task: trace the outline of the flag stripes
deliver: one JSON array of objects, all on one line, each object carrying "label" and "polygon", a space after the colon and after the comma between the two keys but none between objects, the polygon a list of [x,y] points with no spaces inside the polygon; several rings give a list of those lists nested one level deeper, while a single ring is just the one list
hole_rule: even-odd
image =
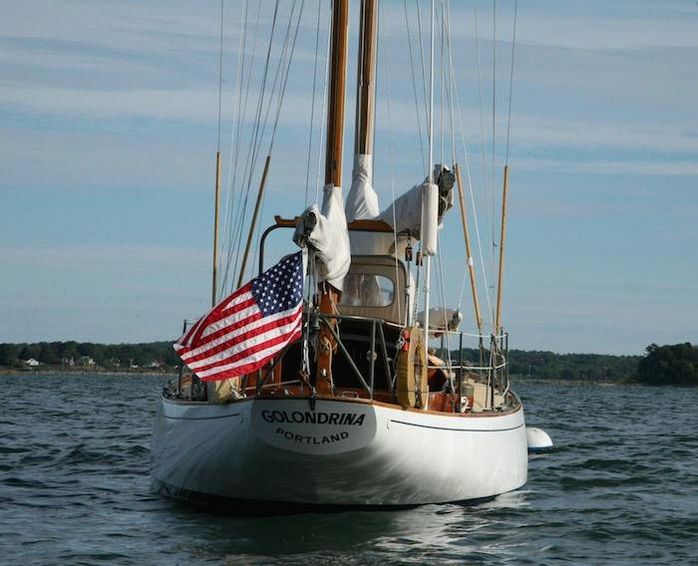
[{"label": "flag stripes", "polygon": [[304,272],[302,252],[284,257],[278,264],[236,291],[217,305],[188,330],[174,345],[179,357],[202,379],[208,381],[226,379],[255,371],[282,349],[301,336],[303,309],[302,299]]}]

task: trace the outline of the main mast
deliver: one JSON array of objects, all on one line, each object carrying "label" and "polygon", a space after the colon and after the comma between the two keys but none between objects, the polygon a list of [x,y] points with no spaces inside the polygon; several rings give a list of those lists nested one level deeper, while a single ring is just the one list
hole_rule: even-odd
[{"label": "main mast", "polygon": [[349,0],[333,0],[333,12],[330,72],[328,102],[327,137],[325,170],[325,185],[341,186],[342,178],[342,165],[346,87],[349,11]]},{"label": "main mast", "polygon": [[[342,187],[342,166],[344,127],[344,115],[346,92],[349,10],[349,0],[333,0],[333,9],[328,106],[326,158],[325,165],[325,186]],[[332,353],[337,344],[328,325],[334,327],[337,321],[329,318],[326,325],[322,325],[318,337],[317,370],[316,389],[321,394],[332,394],[334,387],[332,377]],[[321,314],[334,315],[341,296],[340,291],[327,282],[321,282],[319,308]]]}]

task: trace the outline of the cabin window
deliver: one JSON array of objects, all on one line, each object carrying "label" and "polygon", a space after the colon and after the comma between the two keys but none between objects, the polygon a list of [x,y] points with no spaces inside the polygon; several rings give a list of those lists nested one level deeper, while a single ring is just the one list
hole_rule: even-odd
[{"label": "cabin window", "polygon": [[375,274],[351,272],[345,277],[344,288],[340,304],[346,306],[377,307],[385,307],[392,304],[394,297],[394,282],[389,278],[385,276]]}]

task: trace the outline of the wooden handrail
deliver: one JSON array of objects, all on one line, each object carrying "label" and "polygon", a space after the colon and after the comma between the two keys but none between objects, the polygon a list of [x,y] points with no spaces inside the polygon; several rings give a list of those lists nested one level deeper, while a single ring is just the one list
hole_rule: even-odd
[{"label": "wooden handrail", "polygon": [[[380,220],[362,219],[364,220],[356,220],[347,224],[348,230],[353,231],[358,231],[382,233],[393,233],[394,228],[384,221]],[[276,215],[274,218],[276,226],[280,227],[295,228],[300,220],[300,217],[286,218]]]}]

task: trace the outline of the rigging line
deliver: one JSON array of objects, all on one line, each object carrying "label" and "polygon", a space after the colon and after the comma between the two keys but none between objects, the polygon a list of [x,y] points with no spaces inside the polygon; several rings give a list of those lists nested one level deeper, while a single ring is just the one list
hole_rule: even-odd
[{"label": "rigging line", "polygon": [[[274,97],[276,94],[277,100],[277,110],[276,121],[270,143],[269,152],[271,155],[278,117],[280,110],[281,100],[284,95],[277,90],[280,77],[286,77],[287,69],[290,64],[290,56],[288,50],[288,41],[292,25],[296,2],[294,2],[290,14],[285,36],[278,63],[275,71],[274,78],[269,94],[263,120],[261,122],[261,131],[258,123],[257,128],[258,137],[256,137],[252,147],[252,155],[250,163],[249,172],[244,203],[242,211],[239,233],[239,245],[242,246],[244,233],[243,226],[252,188],[252,180],[256,167],[257,160],[259,157],[261,146],[263,142]],[[302,13],[302,7],[299,11],[299,17]],[[282,85],[285,78],[281,78]],[[252,269],[252,262],[249,267]],[[249,245],[245,242],[245,246]]]},{"label": "rigging line", "polygon": [[441,75],[440,80],[441,99],[440,114],[440,124],[441,128],[440,135],[441,142],[440,155],[440,160],[443,165],[445,162],[445,156],[444,152],[445,136],[445,72],[444,58],[445,40],[445,32],[444,9],[444,5],[443,0],[439,3],[441,4],[441,35],[440,66],[440,71]]},{"label": "rigging line", "polygon": [[280,78],[282,84],[286,71],[288,47],[288,41],[292,23],[296,2],[294,1],[285,34],[277,65],[274,73],[274,77],[265,106],[263,97],[261,107],[264,107],[264,117],[256,123],[257,135],[252,146],[252,154],[248,179],[247,192],[249,196],[253,174],[265,135],[274,98],[276,95],[277,101],[280,95],[278,89]]},{"label": "rigging line", "polygon": [[238,252],[235,259],[233,271],[233,275],[237,274],[239,255],[239,247],[241,243],[243,224],[242,220],[247,207],[252,171],[252,162],[251,157],[257,144],[259,133],[259,122],[261,118],[262,110],[264,103],[269,66],[270,55],[272,47],[278,12],[279,4],[279,0],[277,0],[275,5],[269,42],[267,50],[266,57],[259,98],[253,126],[253,131],[252,142],[248,148],[246,165],[243,177],[248,177],[248,181],[246,185],[246,193],[244,199],[244,203],[239,210],[238,217],[239,221],[236,224],[236,230],[235,239]]},{"label": "rigging line", "polygon": [[[470,197],[470,201],[475,230],[483,282],[486,290],[485,297],[487,304],[487,309],[488,315],[492,316],[491,304],[491,298],[488,285],[487,274],[485,267],[482,240],[480,232],[476,203],[474,195],[473,184],[470,169],[470,161],[465,138],[462,113],[458,95],[458,90],[454,88],[455,106],[458,116],[458,121],[466,168],[466,175]],[[450,66],[453,84],[457,84],[455,76],[455,68],[451,57]],[[489,323],[494,324],[493,318]]]},{"label": "rigging line", "polygon": [[[485,294],[488,315],[491,317],[493,313],[491,306],[491,299],[486,271],[482,241],[472,180],[470,172],[469,156],[465,139],[462,115],[458,99],[456,106],[458,114],[459,123],[464,155],[466,163],[466,178],[467,178],[472,214],[476,237],[482,277],[484,286],[487,291]],[[494,324],[492,317],[489,323]],[[455,73],[453,68],[451,72]],[[455,90],[457,99],[457,92]]]},{"label": "rigging line", "polygon": [[509,162],[509,149],[511,122],[511,114],[513,90],[514,65],[515,57],[516,32],[518,5],[518,0],[514,0],[514,13],[512,37],[511,60],[508,109],[505,158],[505,165],[508,166]]},{"label": "rigging line", "polygon": [[[478,75],[478,92],[480,104],[481,148],[482,167],[484,186],[488,200],[492,200],[494,192],[493,180],[489,178],[489,174],[487,166],[487,148],[485,132],[484,101],[482,82],[483,76],[479,43],[479,31],[477,5],[477,0],[474,1],[474,19],[477,61]],[[474,215],[476,226],[476,232],[478,240],[478,246],[483,277],[485,283],[486,297],[491,324],[494,324],[494,318],[492,309],[493,289],[487,283],[485,265],[485,258],[482,247],[482,241],[480,235],[477,219],[477,215]],[[471,200],[474,204],[474,198],[469,169],[468,170],[469,189],[471,196]],[[458,111],[461,131],[461,135],[464,139],[462,116],[460,110],[460,105],[458,105]]]},{"label": "rigging line", "polygon": [[[420,287],[422,267],[415,262],[415,282],[413,303],[412,320],[415,325],[417,323],[418,317],[419,308],[422,303],[422,293],[420,293]],[[420,248],[419,253],[421,257],[421,241],[420,243]]]},{"label": "rigging line", "polygon": [[[239,99],[239,118],[238,129],[236,133],[236,152],[234,170],[233,185],[237,186],[238,171],[239,171],[238,163],[240,159],[242,133],[246,123],[248,103],[250,99],[250,94],[252,87],[252,81],[255,74],[256,67],[253,63],[257,55],[257,48],[260,28],[261,2],[258,7],[252,46],[252,51],[249,57],[249,61],[245,85],[245,90],[244,99]],[[238,200],[238,206],[242,196],[241,191]],[[243,78],[245,72],[246,68],[243,68]],[[242,53],[246,53],[246,46],[244,46],[245,51]]]},{"label": "rigging line", "polygon": [[422,75],[423,97],[424,95],[425,115],[428,122],[429,109],[428,108],[429,101],[427,93],[427,75],[424,60],[424,56],[423,35],[421,23],[421,9],[419,4],[419,0],[416,0],[418,29],[419,42],[420,50],[419,50]]},{"label": "rigging line", "polygon": [[[239,204],[242,198],[242,190],[238,191],[236,204],[236,191],[238,175],[238,164],[240,160],[242,133],[246,125],[246,119],[251,83],[255,68],[252,61],[256,55],[258,38],[260,28],[261,2],[258,6],[255,22],[249,65],[246,63],[247,57],[247,34],[249,18],[248,0],[245,0],[241,22],[241,29],[239,51],[238,81],[236,85],[237,97],[234,120],[235,126],[231,134],[231,143],[233,150],[230,157],[227,211],[226,217],[227,227],[227,253],[225,273],[225,287],[227,287],[234,255],[238,254],[234,239],[236,223],[234,221],[235,212],[239,209]],[[243,94],[243,82],[244,84],[244,97]]]},{"label": "rigging line", "polygon": [[[266,89],[266,85],[263,86],[260,101],[258,108],[258,118],[255,122],[254,127],[254,136],[253,141],[248,152],[248,168],[244,171],[247,178],[245,194],[245,198],[238,225],[242,235],[242,226],[249,201],[252,184],[252,180],[259,155],[261,146],[263,142],[268,122],[269,115],[275,95],[278,97],[277,85],[279,84],[279,77],[283,75],[285,68],[284,64],[288,47],[288,39],[295,8],[295,1],[294,1],[291,12],[278,62],[274,74],[274,78],[265,107]],[[264,109],[264,119],[259,118],[263,107]]]},{"label": "rigging line", "polygon": [[415,107],[417,118],[418,133],[420,148],[420,155],[422,162],[423,169],[426,169],[425,156],[422,131],[420,107],[418,100],[415,72],[415,64],[413,56],[411,30],[409,23],[407,8],[407,0],[404,0],[403,3],[408,41],[408,48],[410,60],[410,66],[414,98]]},{"label": "rigging line", "polygon": [[327,115],[327,91],[329,86],[331,39],[332,35],[329,31],[331,27],[331,23],[333,19],[333,2],[330,7],[328,21],[328,29],[326,47],[326,53],[325,78],[322,97],[323,103],[321,114],[320,133],[320,137],[318,147],[318,156],[316,178],[316,188],[315,203],[319,202],[319,198],[322,170],[322,160],[323,154],[322,149],[325,138],[325,126]]},{"label": "rigging line", "polygon": [[[302,0],[298,14],[292,41],[289,49],[288,44],[288,39],[295,9],[295,1],[289,19],[289,23],[279,63],[277,69],[268,105],[265,114],[264,123],[260,140],[260,146],[263,139],[267,121],[271,107],[274,91],[275,93],[279,78],[281,75],[281,88],[277,95],[277,101],[274,124],[270,139],[268,151],[268,156],[272,155],[275,139],[289,75],[301,20],[302,18],[305,0]],[[259,222],[256,229],[256,236],[254,240],[253,257],[257,256],[257,252],[262,225]],[[259,217],[263,217],[268,191],[262,197],[260,213]],[[250,263],[250,268],[253,269],[253,263]],[[259,145],[256,151],[258,157]]]},{"label": "rigging line", "polygon": [[429,90],[429,125],[428,129],[429,139],[429,170],[428,172],[430,183],[436,182],[433,176],[433,156],[434,134],[433,120],[434,116],[434,26],[435,22],[434,11],[435,13],[434,6],[435,0],[431,0],[431,22],[430,45],[430,57]]},{"label": "rigging line", "polygon": [[[492,242],[491,251],[491,265],[492,273],[495,274],[496,256],[496,252],[498,245],[496,234],[495,186],[496,178],[496,100],[496,53],[497,37],[496,32],[497,4],[496,0],[493,0],[493,6],[492,27],[493,31],[492,48],[493,55],[492,62],[492,144],[491,149],[492,153],[491,160],[492,199],[491,218]],[[496,333],[496,329],[493,329],[493,333]]]},{"label": "rigging line", "polygon": [[[239,42],[237,64],[237,75],[233,92],[233,125],[231,129],[230,154],[228,168],[228,176],[226,184],[225,199],[225,207],[226,213],[223,217],[223,225],[222,234],[229,234],[230,226],[232,223],[232,210],[234,202],[233,191],[234,193],[233,168],[233,154],[237,155],[237,136],[241,120],[239,108],[240,106],[242,81],[244,76],[242,72],[244,64],[244,52],[246,33],[247,10],[248,2],[245,0],[243,7],[243,12],[240,22]],[[230,264],[229,255],[224,264],[223,275],[221,283],[221,289],[225,289],[227,286]],[[226,246],[226,252],[230,241],[230,236],[225,240]],[[223,257],[223,245],[221,251],[221,260]]]},{"label": "rigging line", "polygon": [[[248,28],[249,14],[247,0],[244,4],[243,15],[241,22],[242,29],[240,33],[238,76],[235,95],[237,103],[234,107],[234,128],[231,132],[231,144],[232,150],[229,165],[228,199],[230,199],[228,212],[228,216],[231,226],[228,230],[232,231],[233,221],[233,213],[235,209],[235,189],[237,185],[238,171],[238,164],[240,157],[240,142],[246,122],[247,106],[249,95],[251,78],[254,70],[253,66],[249,64],[251,70],[247,71]],[[259,9],[258,9],[252,45],[252,59],[256,50],[259,27]]]},{"label": "rigging line", "polygon": [[[441,141],[441,164],[445,162],[445,155],[444,151],[445,143],[445,112],[446,108],[445,69],[446,26],[444,1],[440,0],[440,5],[441,9],[440,14],[441,47],[440,52],[440,69],[441,75],[440,79],[441,97],[440,117],[441,127],[440,135]],[[441,298],[441,305],[443,313],[444,331],[443,336],[445,340],[447,353],[447,366],[450,374],[451,365],[450,344],[448,329],[448,320],[446,308],[446,300],[445,277],[442,253],[437,253],[438,262],[437,281],[439,286]],[[437,231],[437,246],[440,251],[442,248],[440,234]]]},{"label": "rigging line", "polygon": [[492,23],[493,29],[492,50],[493,54],[492,63],[492,147],[492,160],[491,164],[492,170],[492,179],[494,184],[495,174],[496,139],[496,57],[497,52],[496,47],[497,43],[496,26],[496,20],[497,14],[496,7],[497,1],[493,0],[493,18]]},{"label": "rigging line", "polygon": [[448,61],[443,61],[444,70],[448,66],[449,71],[446,77],[448,85],[446,96],[446,102],[448,106],[449,120],[449,124],[451,136],[451,154],[452,164],[456,164],[456,149],[455,126],[454,114],[453,110],[454,104],[454,89],[456,88],[451,71],[453,66],[452,59],[451,30],[450,24],[451,16],[450,1],[446,0],[445,5],[445,25],[444,32],[446,36],[446,53],[448,57]]},{"label": "rigging line", "polygon": [[220,34],[219,57],[219,72],[218,105],[218,114],[217,137],[217,152],[220,152],[221,140],[221,126],[222,104],[222,84],[223,62],[223,32],[224,10],[224,0],[221,0],[220,7]]},{"label": "rigging line", "polygon": [[[396,198],[395,193],[395,184],[393,142],[392,128],[393,124],[390,104],[391,94],[390,87],[391,81],[387,80],[387,68],[391,67],[386,63],[389,56],[389,51],[385,50],[386,56],[382,57],[384,51],[382,48],[383,44],[382,33],[380,33],[383,23],[383,4],[380,4],[378,18],[378,49],[377,58],[381,62],[382,73],[376,75],[376,93],[383,83],[381,76],[385,78],[385,84],[387,85],[388,95],[384,98],[387,112],[387,119],[389,126],[387,135],[388,139],[388,148],[389,164],[391,180],[391,190],[392,202],[394,203]],[[399,282],[398,238],[397,231],[396,206],[392,206],[392,230],[394,250],[395,268],[395,281]],[[398,320],[403,321],[402,314],[402,298],[400,293],[394,293],[397,299],[398,309]],[[406,285],[409,284],[409,267],[406,271]],[[408,305],[405,305],[405,314],[407,314]]]},{"label": "rigging line", "polygon": [[322,3],[318,1],[315,47],[315,53],[313,77],[312,97],[310,123],[308,147],[306,173],[306,179],[304,201],[304,205],[308,207],[308,197],[310,177],[310,167],[315,119],[316,89],[317,79],[317,74],[319,58],[319,47],[320,25],[321,9]]},{"label": "rigging line", "polygon": [[[486,150],[485,122],[484,111],[484,100],[482,84],[483,78],[480,47],[478,17],[477,4],[478,0],[474,0],[473,4],[474,12],[474,29],[477,65],[478,77],[478,91],[480,118],[481,150],[481,154],[483,181],[483,185],[486,191],[491,188],[488,177]],[[485,286],[487,293],[491,293],[490,287]],[[463,134],[462,118],[461,120],[461,136]],[[460,117],[460,105],[458,105],[459,115]]]},{"label": "rigging line", "polygon": [[[284,71],[284,75],[281,88],[281,92],[278,94],[277,101],[276,115],[269,145],[268,155],[272,155],[275,140],[281,111],[282,108],[291,67],[297,39],[304,8],[305,0],[301,0],[301,4],[299,9],[293,38]],[[257,252],[262,226],[261,222],[257,225],[255,241],[253,251],[253,257],[257,256]],[[266,191],[262,198],[260,217],[263,217],[266,200],[269,191]],[[250,268],[253,269],[254,262],[250,262]]]},{"label": "rigging line", "polygon": [[[441,295],[441,304],[443,312],[444,332],[443,336],[445,338],[447,354],[447,366],[450,372],[452,364],[450,342],[450,336],[446,306],[446,293],[444,279],[445,281],[442,256],[444,254],[437,254],[439,265],[439,269],[437,274],[437,278],[439,283]],[[439,232],[437,235],[437,241],[440,248],[441,245],[440,240],[441,240]]]},{"label": "rigging line", "polygon": [[[267,53],[265,67],[255,121],[253,127],[254,136],[248,151],[248,160],[244,175],[247,177],[245,199],[240,220],[244,220],[244,214],[248,202],[252,179],[259,152],[264,136],[273,99],[275,95],[287,47],[288,37],[295,7],[294,1],[278,62],[274,74],[274,79],[267,98],[267,82],[269,71],[270,53],[273,47],[274,29],[271,33]],[[261,117],[264,110],[264,118]]]},{"label": "rigging line", "polygon": [[[246,118],[248,114],[248,106],[255,76],[256,67],[253,62],[258,56],[257,50],[261,27],[260,23],[262,3],[258,3],[251,52],[249,56],[248,70],[245,82],[244,98],[239,101],[241,118],[238,124],[234,173],[231,191],[238,187],[237,178],[244,179],[245,171],[240,172],[239,162],[241,158],[243,133],[245,129],[253,132],[255,123],[250,124]],[[228,271],[230,275],[230,267],[234,266],[233,257],[235,257],[235,262],[239,261],[240,256],[241,234],[238,229],[242,212],[242,205],[244,196],[242,184],[237,192],[237,202],[232,201],[230,207],[229,247],[228,252]],[[232,220],[236,213],[236,221]],[[249,159],[249,145],[247,150]],[[245,48],[244,53],[248,52]]]},{"label": "rigging line", "polygon": [[[451,136],[451,155],[452,163],[456,163],[456,154],[455,133],[453,107],[453,94],[454,84],[451,78],[450,67],[446,78],[448,85],[446,94],[447,96],[447,101],[449,117],[449,124]],[[451,34],[450,19],[451,15],[450,8],[450,0],[445,0],[445,13],[444,17],[445,21],[444,31],[446,38],[446,53],[449,59],[442,62],[443,67],[446,68],[447,64],[451,64],[452,58]]]},{"label": "rigging line", "polygon": [[[430,40],[429,83],[429,163],[428,180],[431,191],[436,180],[433,174],[434,162],[433,158],[434,142],[434,50],[435,24],[435,0],[431,0],[430,19]],[[428,249],[428,253],[424,259],[425,268],[424,289],[424,314],[423,323],[425,335],[425,342],[428,347],[430,322],[431,269],[432,261],[432,256],[436,250]],[[424,257],[425,229],[427,226],[423,219],[420,231],[422,238],[421,249]]]},{"label": "rigging line", "polygon": [[283,74],[281,89],[280,93],[277,96],[277,106],[275,119],[272,131],[269,149],[269,154],[272,153],[274,143],[279,121],[282,106],[285,94],[289,75],[293,60],[294,53],[304,7],[305,0],[301,0],[301,3],[298,14],[294,33]]},{"label": "rigging line", "polygon": [[[275,134],[279,116],[281,103],[284,95],[286,82],[290,66],[298,30],[299,22],[298,20],[290,48],[288,43],[291,36],[292,24],[296,5],[296,1],[294,0],[293,5],[285,35],[279,62],[276,70],[271,92],[262,123],[262,131],[255,158],[257,158],[268,122],[274,96],[276,96],[277,110],[272,135],[272,141],[270,147],[270,152],[273,146],[273,134]],[[301,0],[301,6],[299,10],[299,20],[302,13],[303,7],[305,0]]]},{"label": "rigging line", "polygon": [[288,40],[291,35],[291,25],[293,21],[293,11],[295,11],[295,2],[291,13],[282,51],[281,58],[277,67],[272,91],[262,125],[262,135],[260,138],[260,147],[265,132],[271,110],[274,93],[276,94],[276,112],[269,145],[269,154],[274,147],[274,142],[281,112],[281,108],[286,91],[286,87],[296,45],[301,16],[303,15],[303,7],[305,4],[305,0],[301,0],[301,5],[298,11],[298,17],[290,47],[288,44]]},{"label": "rigging line", "polygon": [[[457,161],[456,154],[457,150],[455,133],[454,100],[455,99],[454,90],[456,86],[454,81],[452,72],[453,68],[452,55],[451,32],[450,21],[451,23],[451,11],[450,0],[445,0],[445,24],[446,46],[446,52],[448,60],[443,63],[444,68],[448,65],[448,69],[447,80],[448,84],[447,95],[447,100],[451,138],[451,160],[454,165]],[[463,274],[457,302],[457,310],[462,313],[462,307],[468,276],[467,263],[463,268]]]}]

